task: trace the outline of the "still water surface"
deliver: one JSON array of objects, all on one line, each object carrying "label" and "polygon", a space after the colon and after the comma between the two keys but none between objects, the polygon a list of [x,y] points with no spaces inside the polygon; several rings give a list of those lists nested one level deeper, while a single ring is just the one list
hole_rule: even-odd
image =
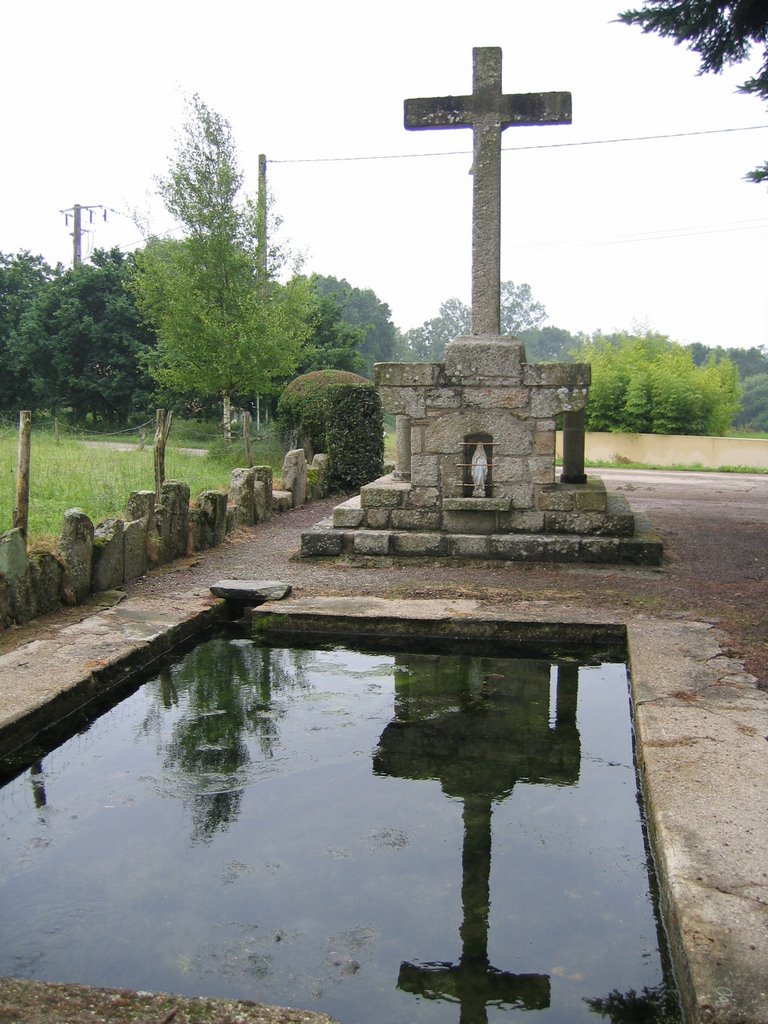
[{"label": "still water surface", "polygon": [[[662,970],[637,797],[625,666],[413,654],[364,654],[341,648],[317,651],[268,649],[241,639],[215,638],[196,648],[0,791],[0,975],[256,1000],[326,1011],[346,1024],[480,1024],[521,1019],[543,1024],[601,1020],[671,1021],[671,1000],[661,996]],[[646,989],[645,1016],[631,1017],[633,1002]]]}]

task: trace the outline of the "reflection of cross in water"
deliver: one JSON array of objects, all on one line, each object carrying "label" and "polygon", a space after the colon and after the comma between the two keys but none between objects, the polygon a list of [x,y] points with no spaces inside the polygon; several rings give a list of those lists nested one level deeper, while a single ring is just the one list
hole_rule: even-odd
[{"label": "reflection of cross in water", "polygon": [[[401,963],[397,987],[425,998],[450,1000],[460,1003],[460,1024],[486,1024],[488,1004],[502,1004],[521,1009],[545,1009],[551,1004],[549,975],[506,973],[489,964],[488,943],[493,802],[508,796],[519,777],[534,783],[569,785],[579,780],[580,745],[576,722],[578,665],[558,666],[556,720],[550,724],[548,708],[538,699],[534,710],[529,701],[549,678],[549,664],[528,661],[509,685],[491,687],[484,681],[478,691],[471,664],[463,679],[458,668],[440,671],[439,696],[426,685],[427,699],[419,695],[418,684],[410,681],[396,698],[397,718],[384,729],[374,761],[375,773],[414,779],[438,778],[446,794],[463,799],[463,816],[461,957],[458,962]],[[419,661],[410,657],[407,664],[412,680],[419,676]],[[469,700],[474,710],[462,715],[456,711]],[[493,775],[484,773],[489,761],[493,766]]]},{"label": "reflection of cross in water", "polygon": [[571,120],[571,95],[567,92],[520,94],[501,94],[502,50],[496,47],[473,48],[473,91],[471,95],[405,100],[405,128],[413,130],[440,128],[473,128],[472,332],[498,335],[500,331],[500,301],[501,133],[508,127],[553,124],[569,124]]},{"label": "reflection of cross in water", "polygon": [[487,953],[491,855],[491,800],[481,797],[465,798],[463,816],[464,826],[462,896],[463,922],[461,926],[462,954],[458,963],[401,964],[398,979],[398,988],[429,998],[444,998],[459,1001],[461,1024],[486,1024],[488,1004],[502,1003],[521,1009],[546,1009],[550,1003],[550,979],[546,974],[518,974],[501,971],[491,965]]}]

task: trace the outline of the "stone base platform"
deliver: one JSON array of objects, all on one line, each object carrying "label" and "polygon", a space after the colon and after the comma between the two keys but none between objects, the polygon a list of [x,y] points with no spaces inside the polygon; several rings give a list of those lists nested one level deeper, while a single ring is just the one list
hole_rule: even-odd
[{"label": "stone base platform", "polygon": [[644,516],[634,513],[624,496],[607,492],[601,478],[592,475],[585,484],[546,484],[535,487],[533,505],[518,507],[512,496],[443,498],[437,489],[425,488],[391,474],[362,487],[360,494],[336,506],[331,517],[302,534],[301,557],[382,559],[415,557],[528,562],[630,562],[649,565],[662,564],[663,546]]},{"label": "stone base platform", "polygon": [[372,530],[336,527],[332,518],[321,521],[311,529],[302,533],[300,557],[353,558],[444,558],[520,562],[576,562],[607,563],[626,562],[649,565],[661,565],[663,550],[662,543],[643,514],[634,513],[635,527],[632,536],[601,536],[563,533],[559,534],[493,533],[488,535],[394,530]]}]

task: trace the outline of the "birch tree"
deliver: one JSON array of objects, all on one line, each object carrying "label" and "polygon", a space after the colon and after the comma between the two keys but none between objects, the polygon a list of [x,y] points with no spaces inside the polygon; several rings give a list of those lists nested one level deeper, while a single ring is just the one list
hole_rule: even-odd
[{"label": "birch tree", "polygon": [[289,377],[296,367],[309,331],[307,323],[312,294],[306,279],[297,277],[283,285],[270,277],[259,281],[257,251],[260,234],[266,230],[258,203],[243,193],[243,180],[229,123],[195,95],[189,102],[188,115],[166,175],[158,181],[158,193],[185,233],[181,239],[151,239],[137,257],[132,286],[139,308],[157,332],[158,344],[149,369],[158,382],[179,391],[221,396],[224,433],[229,439],[232,395],[269,392],[275,379]]}]

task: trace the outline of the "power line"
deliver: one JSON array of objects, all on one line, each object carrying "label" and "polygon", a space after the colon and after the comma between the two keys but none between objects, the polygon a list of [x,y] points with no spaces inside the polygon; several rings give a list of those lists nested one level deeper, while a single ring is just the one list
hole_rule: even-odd
[{"label": "power line", "polygon": [[654,241],[747,230],[762,229],[768,227],[768,219],[758,219],[756,220],[736,221],[729,224],[696,225],[623,235],[588,239],[565,239],[537,242],[506,247],[504,252],[532,252],[550,248],[574,246],[597,246],[627,244],[646,241]]},{"label": "power line", "polygon": [[[576,147],[682,138],[767,129],[767,124],[740,127],[661,134],[632,137],[623,137],[580,141],[501,147],[504,152]],[[332,157],[269,159],[267,163],[282,164],[298,164],[408,159],[416,159],[451,156],[464,156],[471,155],[471,150],[455,150],[424,153],[405,153]]]}]

